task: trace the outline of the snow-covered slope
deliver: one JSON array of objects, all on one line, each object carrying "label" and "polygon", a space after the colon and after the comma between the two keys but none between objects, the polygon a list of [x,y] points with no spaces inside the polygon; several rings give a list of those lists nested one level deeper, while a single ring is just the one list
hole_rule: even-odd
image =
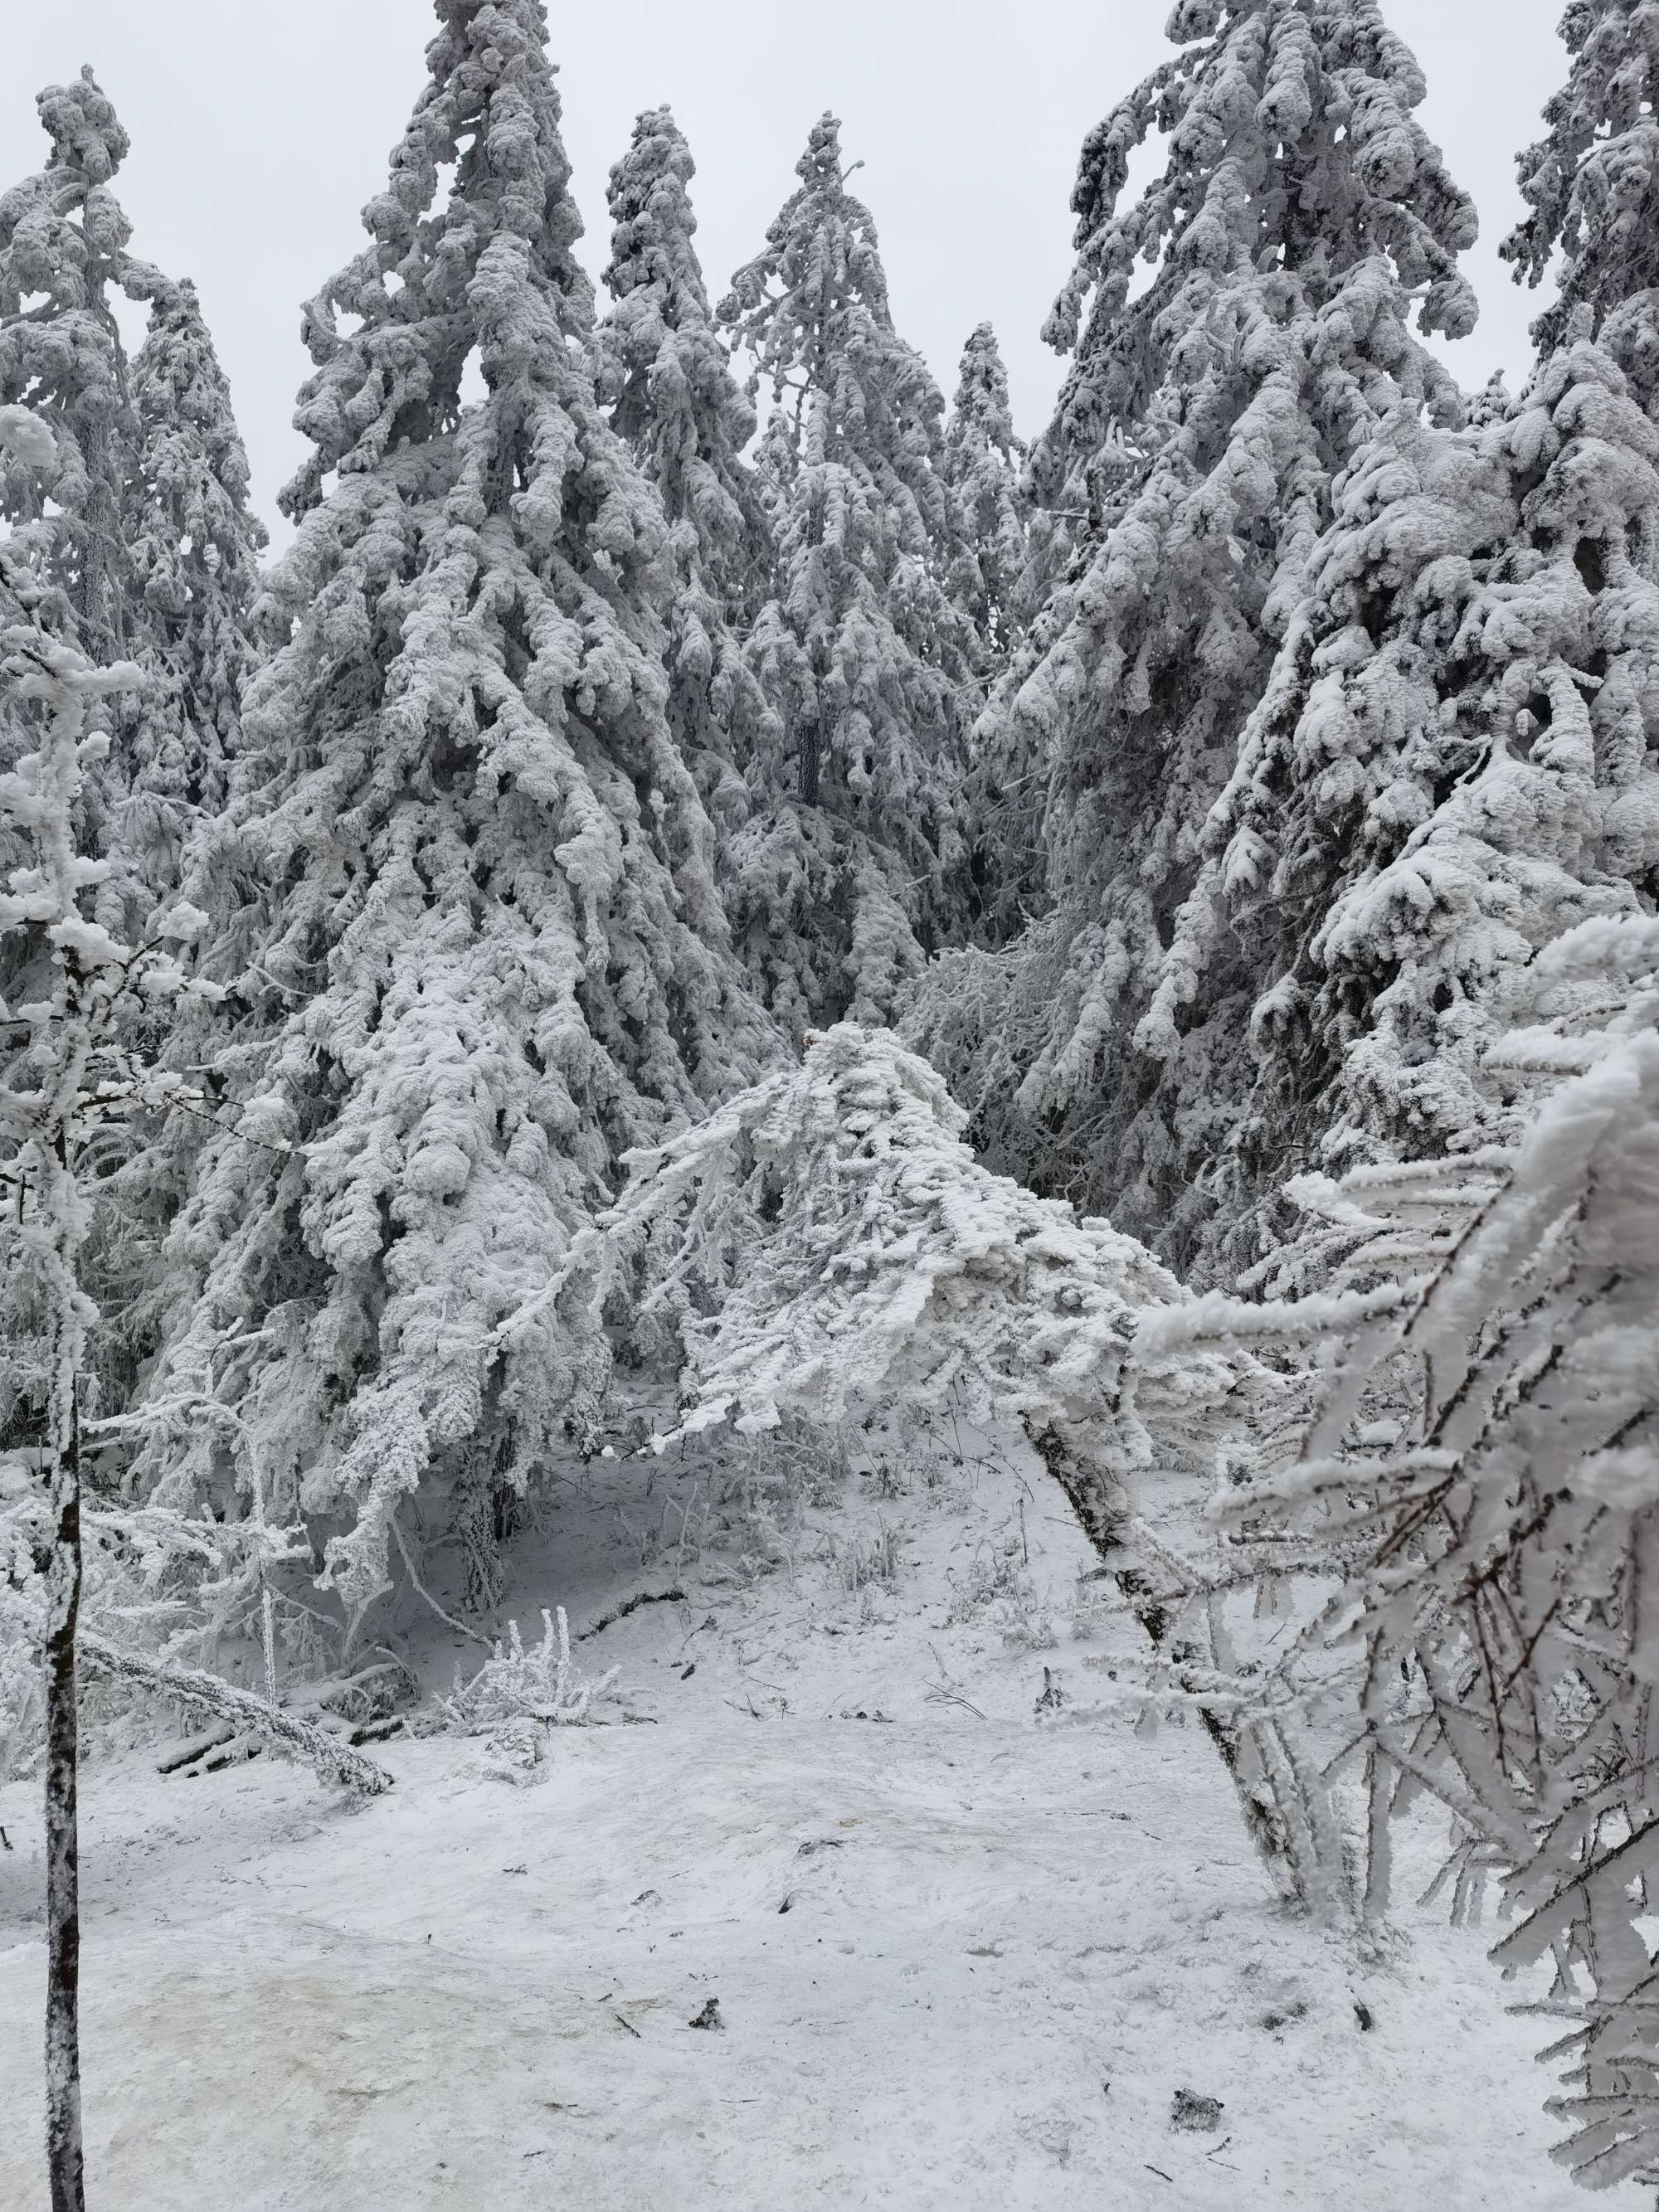
[{"label": "snow-covered slope", "polygon": [[[1133,1629],[1099,1614],[1092,1554],[1039,1475],[996,1453],[931,1455],[876,1437],[884,1475],[817,1466],[785,1490],[775,1456],[596,1464],[519,1555],[510,1611],[562,1601],[578,1633],[633,1594],[680,1587],[684,1600],[643,1607],[577,1647],[585,1665],[621,1667],[624,1697],[595,1707],[609,1726],[557,1731],[538,1781],[502,1779],[480,1741],[446,1735],[380,1746],[398,1787],[360,1807],[268,1760],[193,1779],[157,1778],[151,1751],[94,1764],[87,1784],[85,1986],[89,2202],[124,2212],[423,2212],[426,2207],[706,2208],[1043,2206],[1045,2212],[1395,2212],[1405,2205],[1559,2209],[1570,2185],[1549,2160],[1534,2024],[1509,2019],[1479,1936],[1443,1930],[1370,1966],[1275,1904],[1198,1729],[1063,1724],[1103,1684],[1087,1662],[1133,1648]],[[0,2206],[38,2203],[42,1869],[35,1785],[0,1790]],[[1177,2092],[1223,2100],[1212,2129],[1172,2127]],[[423,1663],[441,1677],[461,1650],[439,1634]],[[1039,1723],[1045,1667],[1065,1704]],[[721,2027],[690,2027],[714,1996]]]}]

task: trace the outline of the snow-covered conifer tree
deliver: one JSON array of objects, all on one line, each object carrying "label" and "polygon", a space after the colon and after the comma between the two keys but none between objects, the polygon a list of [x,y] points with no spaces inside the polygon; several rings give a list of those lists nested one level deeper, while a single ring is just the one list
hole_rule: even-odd
[{"label": "snow-covered conifer tree", "polygon": [[[1022,949],[1012,1023],[943,1049],[944,1017],[925,1021],[997,1153],[1048,1185],[1067,1188],[1184,1260],[1203,1213],[1194,1173],[1224,1138],[1232,1108],[1213,1063],[1231,1048],[1245,1009],[1225,977],[1185,1013],[1179,1053],[1141,1029],[1163,974],[1175,917],[1191,887],[1204,816],[1231,772],[1238,732],[1265,683],[1273,647],[1306,589],[1309,558],[1330,515],[1331,483],[1356,447],[1395,408],[1456,419],[1462,405],[1451,378],[1410,329],[1461,336],[1474,324],[1475,302],[1455,257],[1475,236],[1475,214],[1413,115],[1425,91],[1419,65],[1370,0],[1180,0],[1169,23],[1179,47],[1085,142],[1076,190],[1078,265],[1047,326],[1050,341],[1075,356],[1035,472],[1046,497],[1070,501],[1100,454],[1115,484],[1079,575],[1045,626],[1036,666],[1020,665],[991,708],[1015,726],[1000,749],[1053,765],[1045,836],[1056,913]],[[1130,155],[1155,132],[1167,136],[1168,160],[1136,201],[1121,209]],[[1151,284],[1130,297],[1136,259],[1155,264]]]},{"label": "snow-covered conifer tree", "polygon": [[[78,2032],[77,1631],[82,1586],[82,1431],[88,1333],[97,1315],[82,1284],[82,1261],[92,1212],[86,1186],[99,1131],[140,1102],[154,1104],[177,1088],[176,1080],[149,1081],[125,1051],[125,1002],[143,994],[173,998],[185,985],[176,961],[159,934],[143,949],[119,943],[85,910],[108,865],[78,850],[76,825],[84,771],[108,751],[108,735],[85,727],[89,701],[143,680],[131,661],[99,669],[65,641],[28,622],[0,634],[0,690],[12,732],[32,743],[0,781],[0,815],[23,854],[0,897],[0,933],[37,939],[44,987],[9,1022],[26,1036],[0,1084],[1,1182],[9,1196],[0,1239],[0,1393],[4,1433],[44,1489],[42,1655],[45,1679],[47,1915],[46,2095],[48,2164],[53,2212],[79,2212],[83,2201]],[[0,446],[25,466],[29,458],[8,423]]]},{"label": "snow-covered conifer tree", "polygon": [[798,1030],[850,1010],[861,1020],[885,1020],[931,949],[963,931],[969,895],[962,797],[965,725],[975,672],[973,629],[949,592],[953,514],[941,467],[943,399],[921,356],[895,331],[872,217],[848,189],[837,119],[826,114],[813,128],[797,173],[802,182],[770,227],[763,252],[738,272],[720,315],[754,357],[754,387],[768,386],[774,408],[760,456],[776,550],[776,580],[747,645],[770,711],[745,766],[756,811],[733,846],[732,900],[739,945],[777,1011]]},{"label": "snow-covered conifer tree", "polygon": [[1249,981],[1251,1053],[1243,1089],[1228,1079],[1237,1120],[1212,1170],[1216,1251],[1235,1266],[1273,1249],[1272,1188],[1292,1170],[1467,1149],[1508,1139],[1526,1090],[1486,1079],[1482,1066],[1541,948],[1583,920],[1640,910],[1659,881],[1659,780],[1650,745],[1659,729],[1659,438],[1608,354],[1586,341],[1559,349],[1505,417],[1458,434],[1401,418],[1355,459],[1262,702],[1245,731],[1234,776],[1205,827],[1199,880],[1174,925],[1174,946],[1150,1023],[1175,1049],[1184,1006],[1212,992],[1217,975]]},{"label": "snow-covered conifer tree", "polygon": [[696,222],[688,188],[696,169],[688,143],[665,107],[641,114],[629,152],[611,172],[611,258],[604,277],[615,302],[598,330],[603,388],[612,403],[612,426],[627,442],[664,503],[675,574],[669,625],[670,720],[720,831],[726,834],[747,816],[748,793],[732,762],[753,755],[766,704],[740,643],[769,584],[770,547],[757,487],[744,454],[756,431],[755,408],[731,373],[728,355],[715,329],[694,242]]},{"label": "snow-covered conifer tree", "polygon": [[[139,659],[149,674],[150,736],[166,743],[166,751],[133,758],[128,770],[135,799],[149,806],[217,810],[225,795],[228,762],[239,744],[240,697],[258,658],[253,618],[265,528],[248,508],[249,469],[230,396],[192,283],[161,283],[152,295],[148,333],[132,364],[131,384],[138,441],[137,470],[126,486],[125,536],[146,635]],[[172,727],[158,727],[164,712]]]},{"label": "snow-covered conifer tree", "polygon": [[945,425],[940,468],[951,509],[951,589],[957,605],[973,624],[981,671],[995,670],[1007,657],[1020,631],[1016,593],[1024,560],[1024,447],[1014,433],[1006,374],[991,324],[977,325],[963,351],[957,393]]},{"label": "snow-covered conifer tree", "polygon": [[[92,711],[111,726],[110,756],[87,781],[82,798],[89,842],[110,864],[97,896],[100,920],[118,934],[133,935],[158,893],[176,879],[179,853],[197,810],[223,793],[220,757],[234,731],[237,694],[252,664],[251,615],[263,528],[246,509],[247,471],[228,393],[191,287],[173,284],[128,251],[131,228],[111,185],[130,141],[88,70],[75,82],[42,91],[37,104],[52,149],[46,167],[0,197],[0,402],[27,405],[51,435],[51,456],[0,458],[0,517],[13,525],[9,550],[36,578],[37,616],[95,660],[127,653],[146,670],[147,684]],[[150,306],[150,331],[135,362],[128,362],[112,305],[119,295]]]},{"label": "snow-covered conifer tree", "polygon": [[[192,1389],[234,1407],[265,1471],[270,1510],[330,1516],[329,1576],[354,1617],[381,1589],[395,1514],[418,1489],[458,1526],[486,1587],[493,1571],[492,1529],[556,1438],[591,1409],[603,1353],[547,1329],[501,1351],[493,1328],[536,1290],[632,1145],[656,1136],[753,1071],[773,1041],[730,956],[712,870],[710,825],[668,724],[663,658],[673,581],[661,505],[604,418],[592,380],[592,289],[572,250],[578,234],[541,0],[439,0],[427,85],[364,220],[369,242],[309,303],[304,325],[314,362],[296,418],[314,451],[282,498],[299,528],[270,586],[294,633],[249,687],[225,833],[201,851],[202,902],[233,915],[210,955],[245,1011],[216,1071],[239,1137],[211,1140],[170,1244],[173,1314],[152,1395],[185,1401]],[[152,1438],[146,1468],[170,1499],[228,1480],[217,1445],[186,1420]],[[486,396],[462,404],[469,360]]]},{"label": "snow-covered conifer tree", "polygon": [[122,526],[122,488],[133,429],[120,338],[109,300],[137,270],[125,250],[131,229],[110,185],[130,142],[88,69],[72,84],[46,88],[36,102],[52,147],[47,167],[0,195],[0,404],[27,404],[49,428],[56,451],[47,469],[13,451],[0,467],[0,517],[11,525],[13,551],[26,555],[58,594],[57,623],[74,628],[91,652],[112,653],[125,645],[130,592]]},{"label": "snow-covered conifer tree", "polygon": [[1534,337],[1546,356],[1578,329],[1581,309],[1589,314],[1585,335],[1598,336],[1647,405],[1659,391],[1659,14],[1647,0],[1571,0],[1559,27],[1571,58],[1568,82],[1545,106],[1546,135],[1517,157],[1520,188],[1532,211],[1499,247],[1517,277],[1536,286],[1550,270],[1558,248],[1563,258],[1558,298],[1534,325]]},{"label": "snow-covered conifer tree", "polygon": [[[975,672],[969,707],[977,708],[1004,672],[1023,636],[1021,581],[1027,557],[1025,449],[1013,431],[1006,371],[991,325],[983,322],[972,331],[963,353],[957,391],[945,428],[941,467],[952,512],[949,584],[952,598],[972,625]],[[970,753],[967,787],[975,895],[982,933],[1010,934],[1023,918],[1026,903],[1042,896],[1038,836],[1043,793],[1041,773],[1030,763],[1006,758],[991,744]]]}]

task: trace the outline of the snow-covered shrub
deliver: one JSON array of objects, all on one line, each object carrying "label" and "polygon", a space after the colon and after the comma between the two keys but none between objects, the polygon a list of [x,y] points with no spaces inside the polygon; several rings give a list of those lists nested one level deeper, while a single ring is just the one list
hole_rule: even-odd
[{"label": "snow-covered shrub", "polygon": [[839,1586],[846,1595],[856,1596],[872,1586],[892,1591],[897,1589],[902,1568],[902,1540],[900,1530],[883,1520],[872,1533],[830,1539],[830,1556]]},{"label": "snow-covered shrub", "polygon": [[608,1694],[619,1677],[615,1667],[596,1679],[585,1677],[573,1663],[566,1610],[561,1606],[553,1613],[542,1608],[543,1636],[537,1644],[526,1647],[516,1620],[509,1621],[507,1638],[495,1643],[490,1656],[470,1678],[458,1675],[452,1692],[437,1701],[439,1712],[446,1724],[468,1734],[491,1733],[511,1723],[529,1722],[548,1728],[583,1724],[593,1701]]}]

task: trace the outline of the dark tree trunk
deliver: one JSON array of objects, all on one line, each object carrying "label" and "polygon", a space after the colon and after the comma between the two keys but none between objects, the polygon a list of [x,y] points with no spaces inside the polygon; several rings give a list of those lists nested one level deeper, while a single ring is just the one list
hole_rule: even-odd
[{"label": "dark tree trunk", "polygon": [[71,1377],[67,1437],[60,1448],[53,1486],[56,1510],[49,1574],[48,1630],[46,1643],[46,1760],[45,1813],[47,1884],[47,1986],[46,2026],[47,2151],[52,2212],[84,2212],[78,2009],[80,1935],[78,1908],[78,1777],[76,1634],[82,1579],[78,1420]]},{"label": "dark tree trunk", "polygon": [[815,805],[818,803],[820,772],[820,739],[817,727],[815,722],[802,732],[799,761],[799,798],[804,805]]}]

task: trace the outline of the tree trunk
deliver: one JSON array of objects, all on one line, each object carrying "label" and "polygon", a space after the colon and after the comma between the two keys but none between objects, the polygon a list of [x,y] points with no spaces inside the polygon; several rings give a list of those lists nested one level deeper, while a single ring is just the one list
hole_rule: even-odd
[{"label": "tree trunk", "polygon": [[71,1372],[67,1434],[57,1451],[52,1486],[54,1523],[49,1572],[46,1672],[46,1760],[45,1813],[47,1886],[47,1982],[46,2040],[47,2149],[52,2212],[84,2212],[78,2009],[80,1937],[78,1907],[78,1778],[76,1633],[82,1583],[81,1515],[78,1419]]},{"label": "tree trunk", "polygon": [[[1279,1888],[1297,1903],[1314,1904],[1328,1885],[1318,1879],[1316,1844],[1322,1825],[1311,1808],[1305,1825],[1316,1832],[1299,1851],[1282,1800],[1281,1780],[1293,1795],[1301,1780],[1291,1759],[1275,1760],[1255,1726],[1200,1705],[1200,1721],[1229,1778],[1252,1843]],[[1129,1606],[1155,1654],[1163,1658],[1179,1604],[1160,1600],[1147,1573],[1131,1559],[1123,1541],[1129,1503],[1121,1484],[1097,1462],[1074,1434],[1051,1423],[1041,1428],[1025,1422],[1027,1439],[1066,1496],[1077,1519]],[[1192,1686],[1176,1668],[1176,1685],[1191,1693]],[[1276,1771],[1282,1765],[1293,1770],[1283,1778]]]}]

